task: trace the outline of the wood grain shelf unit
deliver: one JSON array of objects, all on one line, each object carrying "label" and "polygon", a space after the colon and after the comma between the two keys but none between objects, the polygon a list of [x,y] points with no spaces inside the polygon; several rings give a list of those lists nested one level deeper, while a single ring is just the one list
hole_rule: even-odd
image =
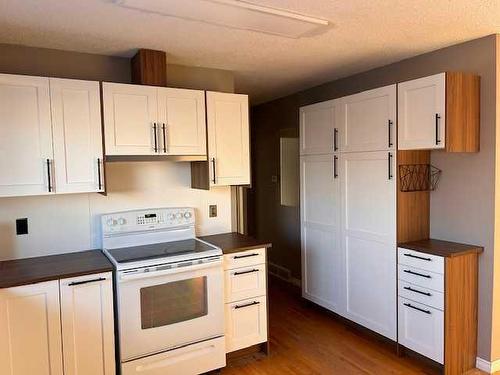
[{"label": "wood grain shelf unit", "polygon": [[135,56],[131,59],[131,64],[132,82],[136,84],[155,86],[161,86],[163,87],[167,85],[166,66],[166,53],[162,51],[151,50],[147,49],[139,49]]}]

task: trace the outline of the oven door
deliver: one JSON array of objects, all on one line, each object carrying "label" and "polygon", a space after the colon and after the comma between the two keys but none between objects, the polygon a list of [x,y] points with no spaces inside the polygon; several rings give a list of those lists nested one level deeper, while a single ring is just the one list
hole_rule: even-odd
[{"label": "oven door", "polygon": [[224,335],[224,315],[222,258],[220,257],[203,263],[170,269],[153,268],[119,272],[117,276],[118,292],[118,311],[121,363],[147,355],[160,352],[188,344]]}]

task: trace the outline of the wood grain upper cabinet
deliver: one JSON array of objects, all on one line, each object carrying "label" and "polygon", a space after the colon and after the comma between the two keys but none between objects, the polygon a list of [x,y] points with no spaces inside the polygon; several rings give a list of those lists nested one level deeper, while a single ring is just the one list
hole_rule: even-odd
[{"label": "wood grain upper cabinet", "polygon": [[403,150],[434,149],[443,149],[449,152],[479,152],[479,97],[480,81],[477,75],[463,73],[447,72],[405,82],[398,84],[398,135],[399,149]]},{"label": "wood grain upper cabinet", "polygon": [[390,85],[341,98],[334,101],[335,105],[335,125],[339,132],[340,150],[344,152],[352,152],[394,150],[396,143],[396,85]]},{"label": "wood grain upper cabinet", "polygon": [[44,375],[63,375],[59,295],[59,285],[58,280],[4,289],[0,289],[0,374],[19,375],[35,374]]},{"label": "wood grain upper cabinet", "polygon": [[99,82],[50,78],[50,86],[53,132],[54,161],[55,189],[57,193],[75,193],[104,191],[102,161],[103,163],[101,114],[100,91]]},{"label": "wood grain upper cabinet", "polygon": [[112,273],[104,273],[60,280],[61,310],[64,368],[64,375],[78,375],[82,374],[103,375],[115,375],[113,307]]},{"label": "wood grain upper cabinet", "polygon": [[157,155],[160,149],[159,144],[160,143],[157,120],[158,92],[157,87],[111,83],[103,83],[103,102],[105,137],[105,149],[106,155]]},{"label": "wood grain upper cabinet", "polygon": [[334,126],[335,116],[334,101],[331,100],[306,106],[300,108],[300,126],[299,130],[300,134],[300,155],[323,154],[331,153],[338,150],[339,145],[338,134],[338,128]]},{"label": "wood grain upper cabinet", "polygon": [[248,109],[248,95],[214,92],[206,92],[207,110],[207,120],[208,140],[209,168],[210,186],[229,185],[241,185],[250,184],[249,120]]},{"label": "wood grain upper cabinet", "polygon": [[174,155],[206,155],[206,131],[205,108],[205,95],[203,91],[171,88],[158,88],[158,105],[160,133],[160,152],[165,154]]},{"label": "wood grain upper cabinet", "polygon": [[50,194],[48,174],[52,166],[53,156],[49,82],[49,78],[0,74],[0,196],[10,196]]}]

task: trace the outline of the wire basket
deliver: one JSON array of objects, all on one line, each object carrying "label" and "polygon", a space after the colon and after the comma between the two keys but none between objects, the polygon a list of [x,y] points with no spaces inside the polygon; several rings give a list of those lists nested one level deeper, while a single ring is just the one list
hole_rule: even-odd
[{"label": "wire basket", "polygon": [[399,166],[399,170],[400,192],[432,191],[436,189],[441,174],[441,170],[429,164],[404,164]]}]

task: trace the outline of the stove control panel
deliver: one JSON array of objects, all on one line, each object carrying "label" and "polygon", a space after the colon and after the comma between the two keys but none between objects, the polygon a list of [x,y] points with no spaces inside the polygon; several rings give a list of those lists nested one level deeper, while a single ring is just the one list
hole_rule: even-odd
[{"label": "stove control panel", "polygon": [[165,208],[141,210],[119,212],[103,215],[101,218],[101,222],[103,234],[120,232],[121,233],[149,230],[166,229],[184,226],[193,226],[195,222],[194,208],[185,207],[183,208]]}]

